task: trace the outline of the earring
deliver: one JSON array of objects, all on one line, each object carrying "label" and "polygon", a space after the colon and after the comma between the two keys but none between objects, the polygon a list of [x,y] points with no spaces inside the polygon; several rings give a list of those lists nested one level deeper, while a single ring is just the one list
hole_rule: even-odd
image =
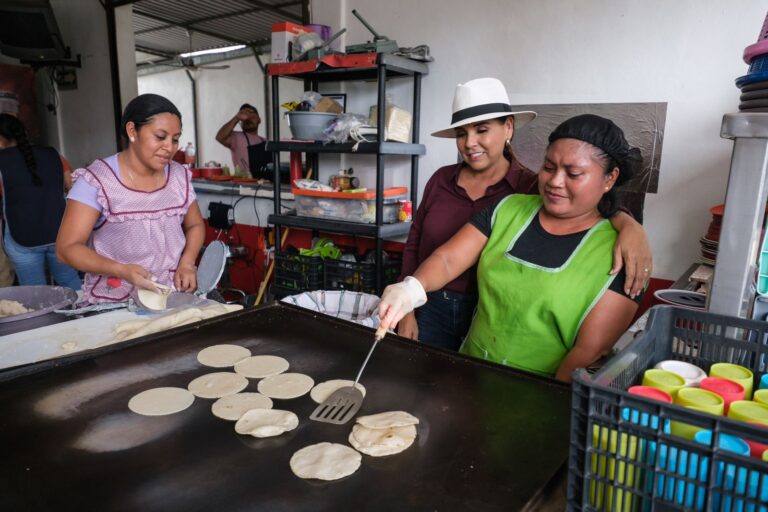
[{"label": "earring", "polygon": [[511,139],[507,139],[506,142],[506,146],[511,146]]},{"label": "earring", "polygon": [[130,142],[135,142],[135,140],[132,136],[130,139]]}]

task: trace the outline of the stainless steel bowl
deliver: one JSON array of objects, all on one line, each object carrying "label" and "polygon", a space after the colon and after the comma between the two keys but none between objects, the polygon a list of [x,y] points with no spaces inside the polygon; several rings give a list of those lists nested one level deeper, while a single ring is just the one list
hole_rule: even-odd
[{"label": "stainless steel bowl", "polygon": [[54,310],[64,309],[75,303],[78,294],[73,290],[65,287],[40,285],[38,286],[20,286],[0,288],[0,299],[13,300],[32,310],[23,314],[0,317],[0,336],[65,321],[68,317],[54,313]]}]

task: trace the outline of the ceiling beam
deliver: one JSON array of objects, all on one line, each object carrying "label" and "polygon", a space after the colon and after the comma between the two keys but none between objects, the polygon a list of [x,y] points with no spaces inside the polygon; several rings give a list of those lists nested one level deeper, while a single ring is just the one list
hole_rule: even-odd
[{"label": "ceiling beam", "polygon": [[244,0],[244,1],[261,9],[279,14],[297,22],[301,22],[300,15],[298,18],[295,14],[285,10],[282,8],[296,5],[300,5],[303,3],[301,0],[288,2],[280,4],[269,4],[265,2],[257,0]]},{"label": "ceiling beam", "polygon": [[249,14],[259,12],[266,10],[278,13],[300,22],[300,19],[294,14],[278,8],[301,4],[302,0],[289,2],[272,6],[256,0],[245,0],[254,5],[259,5],[259,7],[251,8],[217,15],[194,19],[186,22],[179,22],[155,16],[135,8],[134,13],[168,24],[165,26],[156,27],[135,31],[139,34],[162,30],[171,26],[177,26],[204,33],[202,30],[194,28],[194,25],[201,23]]},{"label": "ceiling beam", "polygon": [[135,47],[136,51],[137,51],[168,59],[176,58],[174,54],[164,51],[136,44]]},{"label": "ceiling beam", "polygon": [[[197,28],[191,25],[195,22],[179,23],[153,14],[147,13],[135,8],[133,13],[168,25],[164,27],[158,27],[152,30],[159,30],[174,27],[179,27],[187,30],[196,32],[226,41],[238,44],[248,44],[248,42],[243,40],[226,36],[206,30]],[[135,35],[139,35],[149,31],[138,31]]]}]

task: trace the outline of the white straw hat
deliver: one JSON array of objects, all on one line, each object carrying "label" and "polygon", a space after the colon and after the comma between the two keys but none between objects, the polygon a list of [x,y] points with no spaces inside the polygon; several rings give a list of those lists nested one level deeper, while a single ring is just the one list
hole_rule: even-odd
[{"label": "white straw hat", "polygon": [[451,126],[433,133],[432,137],[455,138],[455,128],[461,126],[499,117],[514,116],[514,123],[516,129],[535,118],[537,114],[532,111],[512,111],[508,95],[503,84],[497,78],[478,78],[462,84],[458,84],[455,91],[453,100]]}]

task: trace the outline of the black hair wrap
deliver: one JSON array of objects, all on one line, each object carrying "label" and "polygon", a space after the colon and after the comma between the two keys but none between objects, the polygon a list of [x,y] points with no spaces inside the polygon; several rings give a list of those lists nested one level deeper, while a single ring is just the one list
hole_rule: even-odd
[{"label": "black hair wrap", "polygon": [[580,140],[589,143],[602,151],[608,158],[606,173],[611,171],[614,166],[619,168],[619,173],[613,188],[605,194],[598,207],[601,214],[606,217],[612,216],[620,207],[615,189],[634,177],[641,167],[642,163],[642,156],[638,148],[630,146],[626,139],[623,131],[611,120],[592,114],[584,114],[570,118],[560,124],[550,135],[548,140],[550,144],[559,139],[568,138]]},{"label": "black hair wrap", "polygon": [[126,128],[127,122],[133,122],[137,129],[147,123],[153,116],[164,113],[169,113],[175,115],[181,120],[182,118],[181,113],[173,103],[165,97],[155,94],[142,94],[130,101],[124,110],[121,120],[122,135],[127,136]]}]

